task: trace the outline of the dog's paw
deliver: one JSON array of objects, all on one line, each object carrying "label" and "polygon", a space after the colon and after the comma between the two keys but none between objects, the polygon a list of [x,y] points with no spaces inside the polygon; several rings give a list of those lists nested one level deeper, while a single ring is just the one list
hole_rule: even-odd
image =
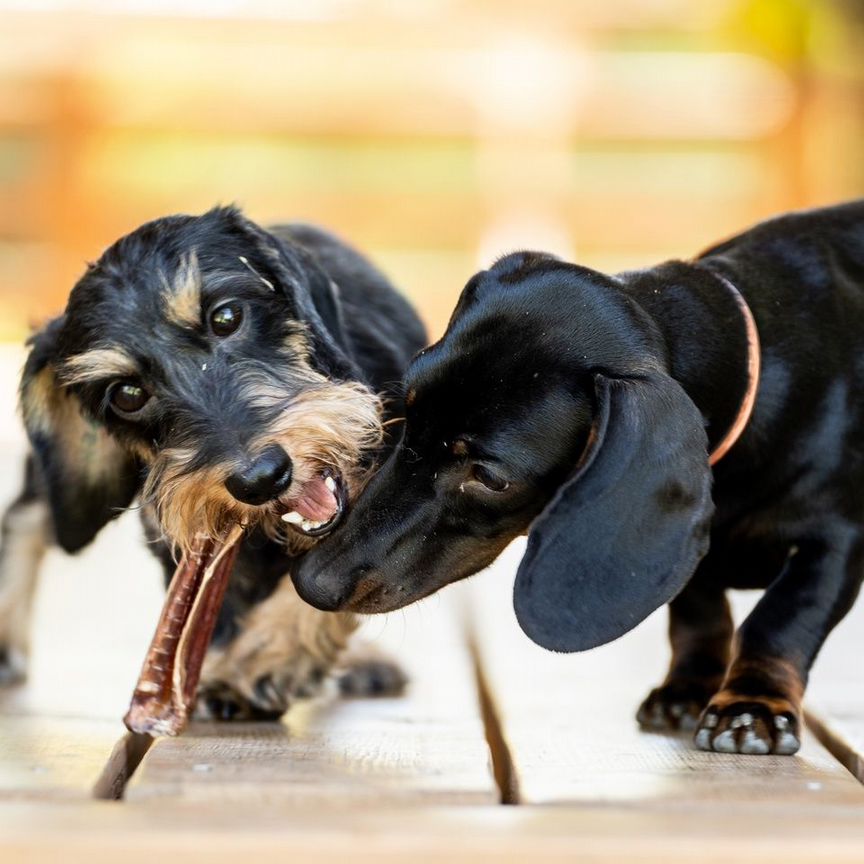
[{"label": "dog's paw", "polygon": [[290,650],[280,655],[268,650],[243,652],[243,646],[232,644],[225,652],[216,652],[208,660],[199,690],[196,717],[223,720],[277,720],[296,700],[314,697],[320,690],[330,669],[331,661],[325,661],[296,644]]},{"label": "dog's paw", "polygon": [[25,680],[27,669],[27,659],[24,653],[6,645],[0,645],[0,687],[12,686]]},{"label": "dog's paw", "polygon": [[736,753],[752,755],[764,755],[768,754],[791,755],[799,751],[801,740],[801,725],[799,713],[791,703],[783,699],[750,697],[724,698],[725,694],[721,692],[706,709],[699,722],[694,738],[697,747],[703,750],[725,753]]},{"label": "dog's paw", "polygon": [[403,693],[408,682],[408,676],[396,662],[383,658],[368,658],[350,663],[338,677],[338,684],[341,695],[350,698],[367,698],[399,696]]},{"label": "dog's paw", "polygon": [[279,718],[297,699],[313,697],[318,692],[357,625],[353,615],[321,612],[302,602],[296,594],[290,579],[284,579],[273,595],[253,608],[244,621],[237,636],[226,646],[208,650],[202,673],[196,716],[224,720],[254,720]]},{"label": "dog's paw", "polygon": [[716,683],[698,679],[673,679],[652,690],[640,706],[636,715],[637,721],[642,728],[649,731],[690,731],[695,730],[700,716],[716,689]]},{"label": "dog's paw", "polygon": [[225,721],[274,721],[279,719],[296,700],[313,696],[320,688],[326,676],[325,670],[321,667],[312,667],[296,678],[297,669],[294,665],[290,670],[282,670],[278,673],[264,675],[254,682],[251,693],[240,691],[228,683],[219,681],[209,681],[199,687],[195,718]]}]

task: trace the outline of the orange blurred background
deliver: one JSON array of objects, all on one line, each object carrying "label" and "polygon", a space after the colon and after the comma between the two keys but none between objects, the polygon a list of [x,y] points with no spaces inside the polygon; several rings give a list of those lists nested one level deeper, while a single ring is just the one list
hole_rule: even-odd
[{"label": "orange blurred background", "polygon": [[695,253],[709,243],[778,211],[864,195],[864,3],[850,0],[400,0],[0,0],[0,340],[22,340],[31,324],[59,311],[84,262],[143,221],[174,212],[199,212],[218,202],[237,202],[258,222],[299,218],[332,227],[372,256],[420,308],[434,335],[441,331],[462,285],[477,267],[514,248],[540,246],[609,271]]}]

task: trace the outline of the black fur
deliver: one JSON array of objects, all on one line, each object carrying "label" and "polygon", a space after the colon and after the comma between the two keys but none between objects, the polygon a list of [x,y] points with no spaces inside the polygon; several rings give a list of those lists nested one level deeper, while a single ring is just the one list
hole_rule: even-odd
[{"label": "black fur", "polygon": [[[530,529],[528,548],[516,581],[515,604],[521,625],[540,644],[558,650],[581,650],[617,637],[672,597],[670,630],[674,654],[669,676],[639,710],[643,726],[696,726],[698,746],[724,751],[789,753],[797,749],[801,698],[811,664],[827,635],[853,604],[864,573],[864,450],[860,442],[864,417],[864,201],[772,219],[708,251],[692,262],[675,262],[612,277],[538,253],[511,254],[468,282],[444,338],[413,361],[405,377],[409,403],[404,439],[367,488],[338,534],[306,558],[294,579],[301,596],[323,609],[390,611],[487,566],[513,537]],[[732,293],[717,274],[733,282],[752,308],[762,341],[762,371],[754,414],[742,437],[710,474],[706,455],[731,426],[746,388],[746,333]],[[731,644],[732,627],[723,591],[730,587],[768,589]]]}]

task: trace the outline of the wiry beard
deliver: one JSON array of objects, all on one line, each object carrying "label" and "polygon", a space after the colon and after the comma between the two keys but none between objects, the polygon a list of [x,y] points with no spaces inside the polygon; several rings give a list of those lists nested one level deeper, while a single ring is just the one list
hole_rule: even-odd
[{"label": "wiry beard", "polygon": [[[371,454],[380,446],[383,436],[380,399],[365,386],[356,382],[335,382],[315,373],[312,383],[306,370],[303,390],[290,392],[284,382],[259,374],[248,374],[244,383],[246,399],[252,410],[270,418],[265,428],[250,436],[246,447],[252,454],[271,444],[279,444],[291,458],[293,466],[292,483],[283,497],[289,497],[327,469],[339,477],[350,499],[356,496],[371,474]],[[190,549],[196,537],[207,536],[218,540],[232,522],[256,527],[295,555],[312,547],[317,538],[302,535],[285,524],[272,504],[254,507],[237,501],[225,488],[225,479],[240,467],[239,461],[228,460],[201,468],[195,465],[198,452],[190,443],[161,450],[151,462],[143,494],[144,504],[153,507],[167,540],[182,554]]]}]

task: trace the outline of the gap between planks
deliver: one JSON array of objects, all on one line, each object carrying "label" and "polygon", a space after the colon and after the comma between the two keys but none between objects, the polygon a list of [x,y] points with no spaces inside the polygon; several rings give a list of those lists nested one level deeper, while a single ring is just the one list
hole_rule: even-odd
[{"label": "gap between planks", "polygon": [[126,789],[134,774],[154,742],[150,735],[127,732],[115,745],[105,765],[93,787],[92,796],[98,800],[115,801],[122,800]]},{"label": "gap between planks", "polygon": [[485,736],[490,755],[493,776],[499,792],[501,805],[516,805],[520,803],[519,799],[518,778],[508,744],[502,727],[497,704],[489,687],[483,668],[481,655],[476,642],[476,636],[466,619],[466,636],[468,647],[474,670],[478,698]]},{"label": "gap between planks", "polygon": [[827,751],[860,782],[864,785],[864,759],[856,747],[840,732],[831,726],[830,720],[810,710],[805,710],[805,721],[807,727]]},{"label": "gap between planks", "polygon": [[[487,745],[492,777],[497,789],[498,803],[502,805],[519,804],[518,782],[495,700],[486,680],[479,649],[476,643],[476,633],[467,613],[466,604],[452,603],[454,622],[453,635],[460,639],[469,659],[474,695],[482,723],[483,734]],[[115,745],[93,788],[93,797],[100,800],[123,801],[128,788],[155,741],[151,736],[126,733]]]}]

